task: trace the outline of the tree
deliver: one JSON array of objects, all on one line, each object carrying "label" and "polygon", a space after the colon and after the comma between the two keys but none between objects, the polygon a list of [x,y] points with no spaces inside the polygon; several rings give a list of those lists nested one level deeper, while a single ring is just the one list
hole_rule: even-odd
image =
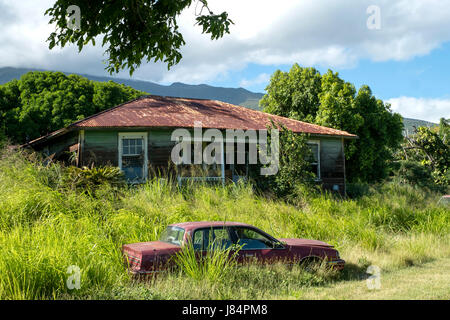
[{"label": "tree", "polygon": [[19,81],[15,79],[1,86],[0,87],[0,130],[2,135],[4,139],[11,136],[15,132],[21,131],[21,128],[18,119],[18,112],[20,108],[20,96]]},{"label": "tree", "polygon": [[302,68],[298,64],[294,64],[289,72],[276,71],[266,89],[267,93],[260,102],[265,111],[271,113],[342,130],[358,135],[358,140],[349,142],[345,145],[347,177],[350,181],[359,180],[370,182],[380,180],[388,175],[388,163],[393,157],[393,151],[399,148],[402,138],[402,131],[403,125],[401,116],[392,112],[389,105],[374,97],[368,86],[362,86],[357,93],[354,85],[341,79],[338,74],[330,70],[322,76],[315,68]]},{"label": "tree", "polygon": [[[255,181],[258,188],[263,191],[270,191],[278,197],[288,197],[294,195],[300,186],[307,187],[310,191],[315,185],[314,179],[316,175],[312,172],[310,160],[312,156],[311,150],[307,143],[308,138],[306,134],[297,134],[288,129],[281,124],[272,123],[270,128],[277,128],[279,131],[279,165],[277,174],[273,175],[263,176],[260,173],[260,165],[252,166],[250,174],[251,178]],[[269,146],[272,142],[268,136],[268,140]]]},{"label": "tree", "polygon": [[431,171],[432,176],[436,185],[446,186],[450,185],[450,144],[447,139],[448,129],[448,120],[442,119],[437,132],[432,129],[425,127],[420,127],[416,129],[414,135],[410,137],[406,137],[406,143],[403,148],[404,152],[404,156],[399,160],[413,161]]},{"label": "tree", "polygon": [[447,144],[449,143],[450,135],[450,119],[441,118],[440,120],[439,129],[438,133],[443,142]]},{"label": "tree", "polygon": [[21,77],[19,81],[15,80],[0,86],[0,127],[8,138],[14,143],[24,143],[31,140],[66,126],[75,121],[86,117],[124,102],[137,98],[145,93],[124,85],[111,82],[96,82],[77,75],[66,75],[60,72],[29,72]]},{"label": "tree", "polygon": [[[212,40],[223,37],[224,33],[229,33],[229,26],[233,23],[226,12],[215,14],[209,9],[207,0],[126,0],[118,1],[96,0],[56,0],[55,4],[44,13],[50,16],[50,23],[56,23],[56,30],[50,34],[48,40],[50,49],[56,46],[64,47],[68,43],[76,44],[80,52],[90,41],[94,46],[96,37],[103,36],[102,46],[107,46],[105,53],[108,57],[106,69],[111,73],[117,72],[128,67],[131,75],[144,59],[148,62],[153,59],[163,61],[170,67],[179,62],[182,57],[180,49],[185,43],[184,39],[178,28],[177,18],[184,9],[190,7],[193,1],[202,7],[196,17],[196,23],[203,28],[203,33],[210,34]],[[69,6],[78,5],[81,14],[80,27],[77,31],[67,23]],[[71,13],[70,19],[75,18]]]},{"label": "tree", "polygon": [[321,75],[315,68],[301,68],[298,64],[294,64],[289,72],[286,73],[278,70],[272,75],[270,83],[266,88],[267,94],[262,99],[260,103],[266,112],[304,121],[309,122],[314,122],[316,114],[320,106],[319,95],[321,91]]}]

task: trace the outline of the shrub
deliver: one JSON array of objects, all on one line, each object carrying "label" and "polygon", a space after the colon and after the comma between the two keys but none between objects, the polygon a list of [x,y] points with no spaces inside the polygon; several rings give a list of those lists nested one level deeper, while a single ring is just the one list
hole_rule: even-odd
[{"label": "shrub", "polygon": [[70,189],[81,190],[84,192],[92,193],[102,185],[108,185],[114,187],[121,187],[125,185],[124,173],[117,167],[110,166],[86,167],[79,168],[74,166],[67,167],[67,169],[63,178],[64,185]]},{"label": "shrub", "polygon": [[369,194],[370,192],[370,187],[368,183],[360,182],[355,182],[353,183],[347,183],[346,190],[347,196],[350,198],[358,198]]},{"label": "shrub", "polygon": [[[312,156],[310,148],[307,144],[308,135],[295,133],[289,130],[280,124],[279,135],[279,162],[278,171],[275,175],[260,176],[259,168],[251,173],[253,179],[260,190],[265,191],[269,190],[280,198],[292,196],[299,189],[299,185],[305,186],[310,189],[314,189],[314,173],[312,173],[310,162]],[[272,128],[277,127],[272,122]]]},{"label": "shrub", "polygon": [[418,162],[409,160],[402,160],[398,162],[400,167],[394,172],[394,175],[400,183],[407,184],[415,185],[423,188],[424,187],[432,189],[435,189],[436,187],[432,173],[429,167],[424,166]]}]

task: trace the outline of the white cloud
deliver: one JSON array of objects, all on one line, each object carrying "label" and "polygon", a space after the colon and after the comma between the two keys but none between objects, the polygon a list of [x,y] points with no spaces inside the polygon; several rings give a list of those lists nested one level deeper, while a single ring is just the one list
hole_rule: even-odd
[{"label": "white cloud", "polygon": [[[407,0],[383,0],[379,1],[367,0],[342,1],[336,0],[306,0],[300,1],[280,0],[275,3],[271,0],[245,1],[231,0],[225,1],[209,0],[210,7],[216,12],[226,10],[235,23],[231,28],[231,34],[217,41],[211,42],[207,35],[202,35],[199,27],[194,27],[194,8],[184,11],[180,18],[181,28],[187,43],[183,50],[183,61],[169,72],[165,72],[161,79],[167,83],[175,79],[196,83],[221,79],[227,76],[230,71],[240,70],[250,63],[265,65],[290,64],[297,62],[306,66],[318,66],[334,68],[352,68],[362,59],[369,59],[375,61],[406,60],[427,54],[444,42],[450,41],[450,0],[437,1]],[[368,30],[367,25],[368,16],[366,9],[375,2],[381,9],[381,30]],[[143,66],[143,70],[153,67]]]},{"label": "white cloud", "polygon": [[[275,1],[269,0],[209,0],[209,6],[215,12],[227,11],[235,24],[231,28],[231,34],[212,42],[208,35],[202,34],[200,26],[195,26],[195,4],[180,15],[180,29],[184,36],[187,44],[182,50],[183,56],[181,63],[168,71],[164,64],[145,64],[135,72],[135,77],[165,83],[176,81],[198,83],[226,79],[232,71],[241,70],[250,63],[268,65],[299,63],[306,66],[318,65],[333,68],[354,67],[362,58],[375,61],[404,60],[427,54],[444,42],[450,41],[450,0],[354,0],[350,1],[332,0],[304,0],[300,1],[284,0]],[[103,50],[102,46],[86,47],[80,55],[75,47],[49,50],[45,41],[52,29],[43,13],[55,0],[34,1],[30,0],[12,1],[0,0],[0,66],[17,66],[43,68],[104,75]],[[366,10],[372,3],[381,7],[381,30],[369,30],[366,23],[369,16]],[[128,76],[125,71],[118,76]]]},{"label": "white cloud", "polygon": [[391,107],[393,111],[400,113],[403,117],[410,118],[425,120],[432,122],[438,123],[441,117],[450,118],[450,99],[430,99],[424,98],[402,97],[388,99],[386,102],[391,104]]},{"label": "white cloud", "polygon": [[260,73],[256,78],[250,79],[245,79],[241,80],[240,85],[242,87],[251,87],[255,85],[266,83],[268,83],[270,79],[271,75],[266,73]]}]

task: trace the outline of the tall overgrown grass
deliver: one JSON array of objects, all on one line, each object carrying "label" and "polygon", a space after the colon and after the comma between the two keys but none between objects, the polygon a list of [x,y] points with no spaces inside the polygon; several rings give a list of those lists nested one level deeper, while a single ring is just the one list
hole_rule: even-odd
[{"label": "tall overgrown grass", "polygon": [[[201,298],[201,293],[210,292],[204,297],[217,298],[263,298],[265,293],[277,296],[290,291],[294,297],[303,286],[315,286],[327,281],[336,281],[336,276],[310,275],[276,266],[267,268],[250,267],[227,273],[226,281],[222,280],[219,270],[228,266],[221,257],[211,262],[209,271],[194,271],[212,280],[192,290],[196,277],[186,277],[186,272],[157,279],[152,285],[134,284],[127,274],[120,251],[122,245],[126,243],[156,240],[164,228],[171,223],[186,221],[217,220],[237,221],[252,224],[280,238],[298,237],[319,239],[335,245],[341,252],[341,256],[349,261],[349,272],[338,277],[355,276],[350,271],[362,269],[368,262],[377,263],[386,268],[398,268],[431,260],[440,256],[449,256],[450,213],[448,209],[436,205],[439,195],[408,186],[389,183],[369,187],[355,199],[343,199],[326,193],[320,194],[300,193],[288,203],[258,195],[250,184],[241,183],[224,187],[198,184],[179,187],[163,179],[154,179],[139,187],[122,187],[117,193],[117,187],[106,184],[96,186],[95,195],[67,187],[65,177],[67,169],[57,164],[43,164],[37,156],[20,151],[8,152],[3,151],[0,161],[0,299],[106,298],[129,297],[171,298]],[[67,289],[68,268],[71,264],[81,268],[81,289]],[[187,266],[190,259],[187,254]]]},{"label": "tall overgrown grass", "polygon": [[222,248],[217,246],[213,243],[208,247],[204,254],[195,251],[192,243],[188,243],[173,257],[174,261],[183,273],[196,280],[200,280],[204,279],[213,282],[222,280],[233,272],[236,265],[236,257],[240,248]]}]

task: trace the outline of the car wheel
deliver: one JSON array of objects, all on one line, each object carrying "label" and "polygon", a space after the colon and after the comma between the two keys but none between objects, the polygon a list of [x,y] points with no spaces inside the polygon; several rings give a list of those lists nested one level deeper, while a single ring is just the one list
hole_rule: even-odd
[{"label": "car wheel", "polygon": [[324,260],[318,257],[304,257],[300,262],[300,267],[306,271],[309,272],[314,272],[318,270],[321,266]]}]

